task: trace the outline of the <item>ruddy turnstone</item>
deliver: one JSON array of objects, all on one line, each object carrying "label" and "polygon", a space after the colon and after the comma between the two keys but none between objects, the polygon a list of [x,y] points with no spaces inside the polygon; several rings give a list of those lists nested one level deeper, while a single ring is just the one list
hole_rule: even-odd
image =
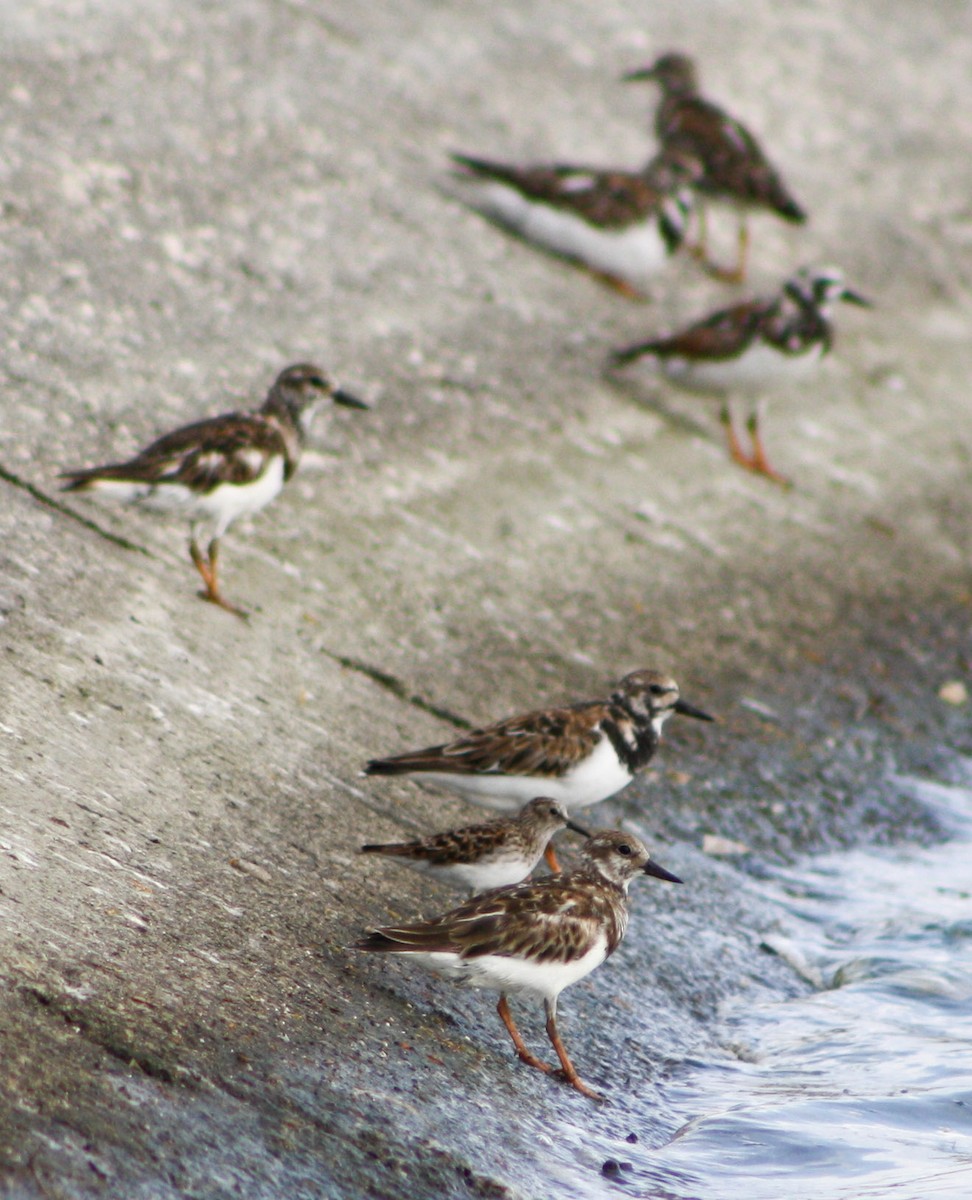
[{"label": "ruddy turnstone", "polygon": [[[702,194],[734,203],[740,211],[738,263],[733,271],[716,271],[724,278],[739,281],[745,277],[749,235],[746,214],[750,208],[767,208],[789,221],[799,223],[806,220],[806,214],[785,186],[779,173],[769,162],[756,139],[743,125],[699,92],[696,66],[692,59],[682,53],[665,53],[650,66],[625,74],[624,81],[654,81],[661,87],[661,98],[655,115],[655,130],[663,151],[678,151],[690,155],[702,164],[702,171],[695,185]],[[699,253],[705,255],[705,231],[703,214],[700,209],[701,231]]]},{"label": "ruddy turnstone", "polygon": [[565,828],[589,836],[583,827],[570,820],[561,804],[547,797],[538,797],[526,804],[515,816],[500,818],[439,833],[405,843],[362,845],[362,852],[385,855],[435,878],[475,892],[518,884],[532,872],[542,857],[552,836]]},{"label": "ruddy turnstone", "polygon": [[[868,307],[870,302],[847,286],[838,268],[803,268],[786,281],[775,296],[749,300],[718,311],[672,335],[640,342],[612,353],[611,363],[618,367],[643,359],[653,359],[670,379],[692,390],[726,392],[737,388],[758,389],[775,380],[797,379],[812,372],[833,345],[833,309],[838,300]],[[726,401],[721,414],[732,458],[740,465],[782,483],[788,482],[768,462],[759,427],[759,410],[754,406],[747,423],[752,442],[751,454],[742,448]]]},{"label": "ruddy turnstone", "polygon": [[692,183],[700,176],[702,164],[680,150],[658,156],[642,172],[612,171],[573,165],[515,165],[454,153],[473,206],[484,215],[552,253],[586,266],[592,273],[626,294],[641,294],[681,245],[693,204]]},{"label": "ruddy turnstone", "polygon": [[377,929],[354,944],[356,949],[407,955],[422,966],[463,986],[499,990],[498,1012],[522,1062],[547,1073],[552,1068],[529,1052],[510,1013],[506,997],[513,993],[543,1001],[546,1015],[546,1032],[561,1064],[561,1078],[586,1096],[602,1098],[581,1080],[560,1038],[556,1022],[557,998],[563,989],[585,977],[618,948],[627,927],[627,889],[635,875],[644,874],[677,883],[681,880],[652,861],[647,849],[638,838],[625,832],[605,831],[593,836],[583,847],[584,862],[577,870],[476,896],[436,919]]},{"label": "ruddy turnstone", "polygon": [[[206,586],[199,596],[243,617],[247,614],[227,601],[220,591],[217,575],[219,540],[236,518],[259,511],[274,498],[295,472],[316,406],[328,398],[338,404],[364,409],[368,405],[332,384],[318,367],[303,363],[287,367],[279,374],[262,406],[257,411],[229,413],[189,424],[160,437],[128,461],[61,473],[67,491],[94,492],[122,502],[133,502],[152,510],[181,514],[191,522],[189,553]],[[209,537],[206,553],[200,547],[200,537]]]},{"label": "ruddy turnstone", "polygon": [[528,712],[473,731],[452,742],[369,762],[364,770],[367,775],[403,775],[454,792],[469,801],[510,812],[541,792],[559,802],[568,812],[603,800],[624,788],[655,754],[665,722],[674,712],[708,721],[714,718],[680,698],[677,682],[659,671],[642,669],[626,675],[609,698]]}]

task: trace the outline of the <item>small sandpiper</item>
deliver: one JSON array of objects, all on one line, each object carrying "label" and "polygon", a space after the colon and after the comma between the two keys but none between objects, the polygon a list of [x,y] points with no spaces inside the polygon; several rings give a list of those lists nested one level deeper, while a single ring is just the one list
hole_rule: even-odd
[{"label": "small sandpiper", "polygon": [[436,919],[377,929],[354,944],[357,949],[406,955],[422,966],[463,986],[500,991],[497,1011],[511,1037],[521,1062],[547,1073],[552,1068],[529,1052],[508,1008],[507,996],[513,993],[544,1002],[546,1031],[560,1062],[562,1079],[587,1097],[603,1098],[581,1080],[560,1038],[556,1023],[557,999],[563,989],[585,977],[616,950],[624,936],[628,920],[627,889],[634,876],[645,874],[676,883],[681,880],[651,860],[647,847],[636,837],[625,832],[609,831],[597,833],[582,847],[583,863],[577,870],[476,896]]},{"label": "small sandpiper", "polygon": [[[652,361],[671,380],[691,390],[725,392],[737,389],[758,390],[770,383],[797,380],[811,374],[831,348],[834,336],[833,315],[838,300],[869,308],[870,302],[846,285],[842,272],[834,267],[806,268],[794,273],[774,296],[752,299],[715,312],[669,336],[640,342],[613,352],[610,363],[618,367],[641,361]],[[748,454],[739,442],[727,400],[720,413],[732,459],[746,468],[785,485],[790,482],[770,465],[760,433],[758,408],[753,407],[747,423],[753,449]]]},{"label": "small sandpiper", "polygon": [[[67,491],[94,492],[118,501],[134,503],[151,510],[179,514],[191,522],[189,554],[205,585],[200,597],[242,617],[248,615],[225,599],[218,584],[217,560],[220,538],[237,518],[257,512],[272,500],[295,473],[316,407],[325,400],[362,410],[369,405],[332,384],[317,366],[303,363],[287,367],[279,374],[260,409],[249,412],[233,412],[189,424],[160,437],[128,461],[63,472]],[[205,554],[199,543],[203,534],[209,539]]]},{"label": "small sandpiper", "polygon": [[[661,55],[650,66],[627,73],[623,81],[652,81],[658,84],[662,93],[655,117],[655,131],[663,152],[681,152],[700,162],[703,168],[695,186],[703,195],[733,203],[740,215],[738,261],[734,270],[715,269],[715,273],[736,283],[745,277],[749,237],[746,210],[757,208],[767,209],[793,223],[803,223],[807,215],[786,187],[778,171],[769,162],[754,135],[720,107],[700,94],[696,66],[688,55],[672,52]],[[700,237],[697,252],[705,258],[704,210],[699,209]]]},{"label": "small sandpiper", "polygon": [[499,818],[435,834],[404,843],[362,845],[362,852],[386,856],[447,883],[476,892],[517,884],[527,878],[538,864],[554,835],[566,828],[587,837],[589,832],[569,818],[561,804],[547,797],[539,797],[532,800],[513,816]]},{"label": "small sandpiper", "polygon": [[640,173],[566,165],[515,165],[454,153],[471,205],[488,218],[552,253],[585,266],[597,277],[627,295],[643,295],[682,243],[693,205],[692,183],[701,175],[701,163],[679,150],[654,158]]}]

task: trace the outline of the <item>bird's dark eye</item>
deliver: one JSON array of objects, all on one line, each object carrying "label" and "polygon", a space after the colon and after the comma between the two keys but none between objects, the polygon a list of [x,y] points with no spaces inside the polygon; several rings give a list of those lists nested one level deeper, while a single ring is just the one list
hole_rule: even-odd
[{"label": "bird's dark eye", "polygon": [[632,847],[628,844],[625,843],[618,846],[618,851],[620,855],[626,856],[630,856],[632,853]]},{"label": "bird's dark eye", "polygon": [[665,694],[668,689],[662,685],[656,684],[651,684],[649,690],[652,695],[658,696]]}]

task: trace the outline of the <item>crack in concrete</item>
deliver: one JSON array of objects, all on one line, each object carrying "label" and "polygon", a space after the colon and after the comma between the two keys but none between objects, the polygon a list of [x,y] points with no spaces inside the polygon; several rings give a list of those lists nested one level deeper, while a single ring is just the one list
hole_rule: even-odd
[{"label": "crack in concrete", "polygon": [[56,994],[34,983],[21,989],[24,998],[34,1002],[43,1010],[59,1017],[87,1040],[129,1067],[136,1067],[148,1076],[168,1084],[185,1083],[189,1075],[178,1067],[172,1068],[166,1065],[156,1053],[138,1049],[122,1031],[112,1030],[107,1023],[89,1017],[62,996]]},{"label": "crack in concrete", "polygon": [[127,550],[137,552],[151,558],[156,558],[147,548],[103,528],[94,521],[80,514],[64,503],[49,495],[32,483],[0,464],[0,479],[26,492],[40,503],[74,520],[101,537]]},{"label": "crack in concrete", "polygon": [[405,682],[390,673],[357,659],[336,653],[321,646],[321,651],[338,664],[347,669],[353,670],[365,676],[406,703],[449,723],[456,728],[462,730],[469,730],[473,728],[473,723],[449,710],[411,691]]}]

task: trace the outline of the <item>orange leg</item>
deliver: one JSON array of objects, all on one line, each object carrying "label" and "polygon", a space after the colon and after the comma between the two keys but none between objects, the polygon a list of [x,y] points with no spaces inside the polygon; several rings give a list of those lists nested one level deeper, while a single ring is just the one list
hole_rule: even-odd
[{"label": "orange leg", "polygon": [[749,233],[744,216],[739,228],[739,246],[736,265],[732,268],[723,267],[709,258],[707,247],[707,225],[704,206],[699,206],[697,210],[699,235],[696,241],[688,247],[690,253],[699,260],[708,274],[722,282],[731,283],[740,283],[745,279],[747,265]]},{"label": "orange leg", "polygon": [[734,268],[724,268],[706,259],[705,264],[708,273],[723,282],[737,284],[742,282],[746,279],[748,260],[749,238],[748,224],[744,214],[740,219],[738,238],[737,263]]},{"label": "orange leg", "polygon": [[695,213],[697,229],[696,240],[686,246],[688,250],[695,258],[707,263],[707,227],[706,210],[704,204],[700,202],[695,206]]},{"label": "orange leg", "polygon": [[555,873],[560,873],[562,869],[552,843],[549,842],[544,852],[544,858],[551,870]]},{"label": "orange leg", "polygon": [[600,282],[608,286],[621,295],[631,300],[644,300],[644,295],[626,281],[609,273],[590,268],[590,273]]},{"label": "orange leg", "polygon": [[747,454],[743,447],[735,430],[728,404],[724,404],[720,414],[720,420],[726,430],[729,453],[733,460],[746,469],[767,478],[785,487],[792,486],[791,481],[773,468],[769,462],[759,428],[759,417],[757,412],[753,412],[747,420],[747,429],[752,442],[752,454]]},{"label": "orange leg", "polygon": [[757,412],[753,412],[750,417],[747,426],[752,440],[753,452],[751,463],[751,469],[755,472],[763,475],[784,487],[792,486],[791,481],[773,468],[769,463],[759,428],[759,416]]},{"label": "orange leg", "polygon": [[206,587],[206,591],[203,595],[205,599],[213,600],[215,584],[209,562],[202,553],[195,538],[191,538],[189,550],[192,562],[200,574]]},{"label": "orange leg", "polygon": [[497,1011],[512,1039],[520,1060],[532,1067],[546,1073],[551,1071],[550,1067],[530,1053],[522,1038],[510,1012],[505,994],[500,997],[497,1007]]},{"label": "orange leg", "polygon": [[190,542],[190,554],[193,564],[199,572],[205,585],[205,591],[198,593],[202,599],[217,605],[245,620],[249,617],[246,611],[235,606],[226,600],[221,594],[218,583],[217,568],[219,543],[217,538],[211,541],[208,550],[208,555],[204,555],[193,537]]},{"label": "orange leg", "polygon": [[569,1057],[557,1030],[555,1010],[555,1005],[549,1001],[545,1001],[545,1009],[547,1014],[546,1031],[560,1061],[562,1069],[560,1073],[563,1079],[582,1094],[594,1100],[604,1100],[603,1096],[587,1086],[580,1078]]},{"label": "orange leg", "polygon": [[747,217],[744,212],[740,217],[738,236],[738,252],[737,265],[735,273],[735,282],[741,282],[745,280],[748,268],[749,236],[749,230]]},{"label": "orange leg", "polygon": [[731,458],[738,464],[748,470],[756,470],[753,456],[747,454],[743,448],[735,429],[728,403],[722,405],[720,420],[726,432],[728,448]]}]

